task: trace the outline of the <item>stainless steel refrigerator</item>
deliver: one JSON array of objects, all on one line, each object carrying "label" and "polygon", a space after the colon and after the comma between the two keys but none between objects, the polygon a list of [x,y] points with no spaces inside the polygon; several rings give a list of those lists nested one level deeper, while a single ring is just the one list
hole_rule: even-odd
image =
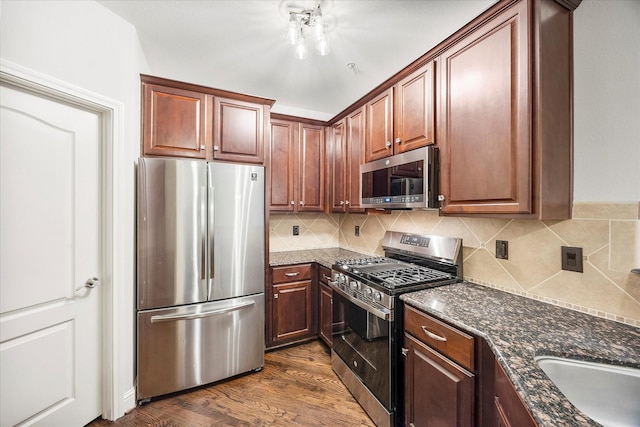
[{"label": "stainless steel refrigerator", "polygon": [[216,381],[238,374],[262,368],[264,361],[264,262],[265,256],[264,167],[258,166],[176,159],[140,158],[138,167],[137,246],[137,400],[143,401],[153,397]]}]

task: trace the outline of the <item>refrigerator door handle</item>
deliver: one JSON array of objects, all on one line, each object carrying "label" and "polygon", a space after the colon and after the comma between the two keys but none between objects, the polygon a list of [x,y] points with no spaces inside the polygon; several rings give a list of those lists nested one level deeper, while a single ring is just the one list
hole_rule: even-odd
[{"label": "refrigerator door handle", "polygon": [[206,280],[206,225],[206,214],[207,210],[206,201],[206,186],[202,185],[200,188],[201,193],[203,196],[201,200],[200,206],[201,244],[200,280]]},{"label": "refrigerator door handle", "polygon": [[[215,217],[214,219],[215,211],[215,206],[214,193],[215,189],[211,181],[209,181],[209,192],[208,197],[209,209],[208,213],[209,217],[208,233],[209,243],[209,278],[214,280],[215,274],[214,251]],[[209,294],[211,296],[211,289]]]},{"label": "refrigerator door handle", "polygon": [[185,320],[189,320],[201,318],[209,317],[222,314],[225,314],[247,308],[255,305],[255,301],[249,301],[249,302],[239,305],[216,310],[209,311],[198,313],[182,314],[178,314],[156,315],[151,317],[150,321],[153,323],[170,321]]}]

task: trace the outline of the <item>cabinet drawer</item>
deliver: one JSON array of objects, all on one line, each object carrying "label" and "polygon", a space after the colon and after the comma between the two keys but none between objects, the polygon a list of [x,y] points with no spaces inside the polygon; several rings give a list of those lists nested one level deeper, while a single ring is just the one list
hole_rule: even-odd
[{"label": "cabinet drawer", "polygon": [[276,267],[272,269],[272,280],[273,284],[291,282],[311,279],[311,264],[301,264],[297,265],[282,267]]},{"label": "cabinet drawer", "polygon": [[331,270],[323,266],[319,265],[318,268],[318,278],[319,282],[325,284],[325,285],[329,285],[329,280],[331,280]]},{"label": "cabinet drawer", "polygon": [[474,370],[474,338],[440,321],[405,304],[404,317],[404,327],[406,331],[424,343],[435,349],[447,357],[473,372]]}]

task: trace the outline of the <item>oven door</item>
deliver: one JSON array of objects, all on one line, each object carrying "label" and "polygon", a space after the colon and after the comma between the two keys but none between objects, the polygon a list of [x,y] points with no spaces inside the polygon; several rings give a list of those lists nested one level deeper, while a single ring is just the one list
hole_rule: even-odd
[{"label": "oven door", "polygon": [[352,297],[344,291],[332,285],[333,293],[333,331],[332,342],[333,350],[387,410],[391,411],[391,354],[390,337],[392,325],[388,314],[372,308],[368,309],[366,304]]}]

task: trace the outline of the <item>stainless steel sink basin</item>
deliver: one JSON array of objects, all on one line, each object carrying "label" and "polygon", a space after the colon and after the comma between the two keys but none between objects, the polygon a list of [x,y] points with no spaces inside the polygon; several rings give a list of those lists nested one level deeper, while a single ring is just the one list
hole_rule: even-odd
[{"label": "stainless steel sink basin", "polygon": [[573,405],[595,421],[606,427],[640,426],[640,369],[603,364],[549,356],[539,356],[534,359],[541,368]]}]

